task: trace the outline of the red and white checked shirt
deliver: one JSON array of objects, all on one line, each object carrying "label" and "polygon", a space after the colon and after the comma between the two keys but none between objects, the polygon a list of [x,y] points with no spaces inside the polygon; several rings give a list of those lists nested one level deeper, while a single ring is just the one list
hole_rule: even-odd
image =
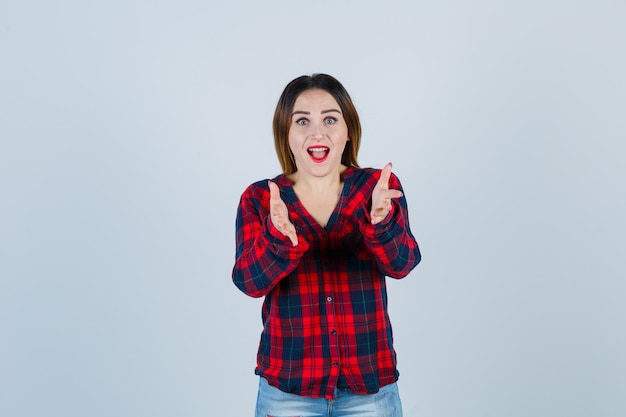
[{"label": "red and white checked shirt", "polygon": [[[404,278],[419,262],[421,257],[418,245],[410,230],[405,197],[393,200],[393,209],[383,222],[372,226],[369,214],[372,191],[380,175],[380,170],[349,167],[343,174],[344,186],[338,203],[325,228],[315,221],[299,201],[288,179],[282,175],[275,178],[298,235],[298,245],[294,247],[273,225],[269,215],[270,194],[267,179],[250,185],[241,197],[236,220],[236,259],[232,278],[237,287],[251,297],[265,297],[262,309],[263,330],[261,335],[255,372],[268,380],[269,384],[287,392],[310,397],[332,398],[337,384],[360,394],[370,394],[398,380],[391,325],[388,315],[385,277]],[[402,190],[399,179],[392,173],[388,188]]]}]

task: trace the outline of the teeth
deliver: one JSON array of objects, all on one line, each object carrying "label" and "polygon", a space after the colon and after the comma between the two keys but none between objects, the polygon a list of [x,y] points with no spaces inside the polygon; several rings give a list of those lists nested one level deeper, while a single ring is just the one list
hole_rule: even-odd
[{"label": "teeth", "polygon": [[328,148],[309,148],[309,152],[322,152],[327,151]]}]

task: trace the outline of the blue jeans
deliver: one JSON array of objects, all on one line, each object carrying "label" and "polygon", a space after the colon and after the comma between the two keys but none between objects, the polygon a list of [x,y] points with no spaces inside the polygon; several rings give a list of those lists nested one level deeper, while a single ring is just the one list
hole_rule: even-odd
[{"label": "blue jeans", "polygon": [[349,416],[358,417],[402,417],[402,411],[398,388],[396,383],[385,386],[377,393],[369,395],[354,394],[349,391],[335,389],[335,397],[331,400],[323,398],[314,398],[301,396],[284,392],[268,384],[267,380],[261,377],[259,386],[255,417],[345,417]]}]

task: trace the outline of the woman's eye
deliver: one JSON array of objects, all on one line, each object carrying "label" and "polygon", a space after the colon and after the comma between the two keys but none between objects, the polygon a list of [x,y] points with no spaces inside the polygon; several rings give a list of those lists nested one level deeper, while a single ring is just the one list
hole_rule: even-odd
[{"label": "woman's eye", "polygon": [[308,124],[308,120],[306,119],[298,119],[296,122],[296,124],[300,125],[304,126],[302,125],[306,125]]},{"label": "woman's eye", "polygon": [[325,118],[325,123],[331,125],[336,123],[337,121],[337,119],[333,118],[327,118],[326,120]]}]

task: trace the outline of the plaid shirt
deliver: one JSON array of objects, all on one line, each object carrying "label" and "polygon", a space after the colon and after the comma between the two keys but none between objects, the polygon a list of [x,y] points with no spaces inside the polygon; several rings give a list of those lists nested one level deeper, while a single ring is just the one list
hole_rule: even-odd
[{"label": "plaid shirt", "polygon": [[[380,175],[380,170],[349,167],[343,174],[344,184],[340,199],[325,228],[315,221],[299,201],[288,179],[282,175],[275,178],[298,235],[298,245],[293,247],[289,239],[274,227],[269,215],[269,188],[266,180],[250,185],[243,194],[238,209],[236,223],[236,261],[233,271],[233,281],[241,291],[252,297],[266,296],[262,308],[263,330],[258,351],[256,373],[283,391],[311,397],[332,398],[336,386],[348,388],[356,394],[376,393],[382,387],[398,380],[391,325],[388,315],[385,276],[401,278],[407,275],[421,259],[419,247],[410,230],[405,197],[393,200],[392,210],[383,222],[372,226],[369,215],[372,191]],[[399,179],[392,173],[388,188],[402,190]]]}]

